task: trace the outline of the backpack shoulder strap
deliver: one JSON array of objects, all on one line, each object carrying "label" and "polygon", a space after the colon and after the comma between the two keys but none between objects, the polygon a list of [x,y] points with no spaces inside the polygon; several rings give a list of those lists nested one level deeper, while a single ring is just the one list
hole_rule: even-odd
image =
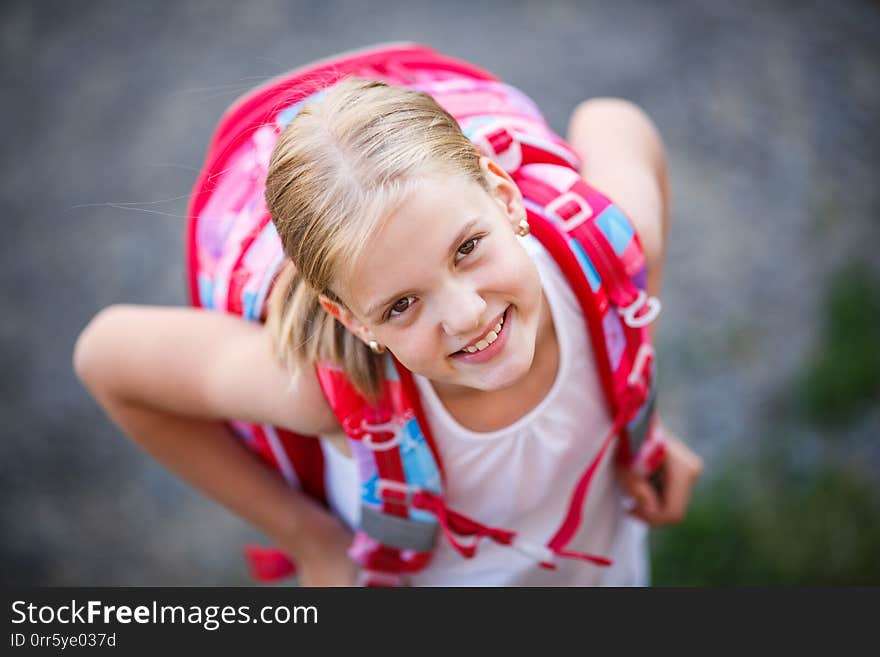
[{"label": "backpack shoulder strap", "polygon": [[656,398],[653,367],[654,353],[647,328],[660,312],[660,301],[646,294],[647,271],[645,257],[633,225],[620,209],[599,191],[587,184],[577,172],[563,167],[539,163],[522,165],[513,175],[523,194],[533,232],[553,256],[568,279],[580,303],[594,350],[608,407],[613,417],[623,416],[624,429],[617,458],[649,472],[660,461],[659,444],[652,428]]},{"label": "backpack shoulder strap", "polygon": [[420,405],[411,374],[387,352],[383,394],[375,404],[369,403],[354,387],[339,368],[324,363],[316,367],[318,379],[326,397],[349,440],[358,470],[360,482],[360,522],[349,555],[364,568],[366,585],[385,585],[397,583],[403,574],[420,570],[428,564],[433,551],[438,528],[436,515],[411,505],[414,492],[427,491],[442,497],[443,480],[435,445]]}]

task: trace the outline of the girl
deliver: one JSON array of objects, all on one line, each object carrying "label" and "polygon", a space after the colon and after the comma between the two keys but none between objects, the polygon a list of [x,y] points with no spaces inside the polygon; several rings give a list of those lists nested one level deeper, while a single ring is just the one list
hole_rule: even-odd
[{"label": "girl", "polygon": [[[419,585],[578,585],[647,583],[645,524],[663,524],[681,520],[702,462],[676,438],[667,435],[661,494],[637,468],[618,468],[602,437],[619,429],[604,404],[597,364],[574,293],[548,251],[529,232],[527,200],[506,170],[476,149],[454,118],[425,93],[351,77],[300,108],[281,134],[268,162],[264,196],[287,259],[274,285],[265,325],[196,309],[114,306],[99,313],[80,335],[73,359],[78,376],[121,429],[170,469],[267,533],[298,563],[301,584],[352,585],[359,581],[359,564],[377,565],[359,531],[352,546],[352,527],[387,522],[356,501],[365,494],[363,441],[355,440],[330,383],[335,368],[365,402],[378,403],[389,390],[388,354],[412,374],[445,476],[446,494],[421,499],[422,520],[433,528],[439,521],[451,542],[436,540],[434,557],[391,581]],[[665,159],[658,132],[641,111],[625,101],[602,99],[582,103],[572,116],[567,140],[581,158],[583,178],[615,200],[635,225],[648,262],[648,295],[658,295],[668,223]],[[257,462],[220,420],[231,419],[271,425],[323,439],[330,512]],[[610,567],[560,559],[553,570],[536,566],[549,560],[545,549],[530,558],[510,549],[513,533],[487,528],[471,518],[514,529],[534,546],[547,543],[564,516],[584,465],[595,460],[589,496],[577,515],[581,526],[565,541],[571,553],[609,556]],[[469,523],[494,539],[475,549],[456,542],[446,526],[450,519],[461,528]],[[419,550],[396,550],[411,567]],[[627,515],[623,493],[633,502]]]}]

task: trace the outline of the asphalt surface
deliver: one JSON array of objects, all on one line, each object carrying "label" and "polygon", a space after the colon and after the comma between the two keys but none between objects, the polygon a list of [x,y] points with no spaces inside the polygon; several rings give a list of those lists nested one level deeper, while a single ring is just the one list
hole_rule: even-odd
[{"label": "asphalt surface", "polygon": [[[178,482],[124,439],[75,380],[70,359],[77,334],[98,309],[115,302],[185,304],[181,238],[187,197],[217,118],[240,93],[268,78],[317,58],[381,41],[418,41],[487,68],[534,97],[560,133],[577,102],[592,96],[621,96],[637,102],[654,118],[666,141],[671,169],[673,214],[659,343],[664,414],[669,424],[714,464],[773,431],[766,402],[786,386],[817,339],[822,286],[830,271],[858,257],[877,262],[880,87],[880,6],[875,2],[824,3],[589,2],[444,2],[192,2],[158,3],[5,1],[0,7],[0,109],[5,131],[0,147],[2,318],[0,322],[0,463],[2,580],[12,584],[93,585],[211,585],[247,583],[237,545],[262,538],[236,518]],[[880,435],[880,417],[873,412],[852,431],[866,458],[880,462],[872,436]]]}]

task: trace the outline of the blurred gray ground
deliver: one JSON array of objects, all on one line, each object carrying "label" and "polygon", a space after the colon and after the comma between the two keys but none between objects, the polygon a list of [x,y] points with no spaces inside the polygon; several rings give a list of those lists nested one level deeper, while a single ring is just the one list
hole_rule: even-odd
[{"label": "blurred gray ground", "polygon": [[[536,98],[554,128],[564,133],[569,112],[585,97],[610,95],[630,98],[648,110],[665,137],[671,165],[673,212],[662,321],[659,329],[663,406],[667,422],[707,458],[711,472],[727,456],[753,449],[757,436],[772,436],[774,420],[767,403],[785,387],[817,339],[821,294],[827,274],[851,259],[877,260],[880,87],[880,13],[876,2],[575,2],[309,2],[5,2],[0,6],[0,112],[5,130],[0,150],[2,310],[0,380],[0,485],[2,489],[2,579],[5,583],[75,585],[216,585],[248,582],[237,546],[260,537],[246,525],[177,481],[122,438],[75,380],[70,363],[74,339],[95,311],[114,302],[185,304],[181,237],[187,197],[217,118],[236,96],[267,78],[316,58],[382,41],[416,40],[487,68]],[[853,450],[879,464],[877,409],[851,429]],[[803,431],[804,451],[818,444],[810,429]]]}]

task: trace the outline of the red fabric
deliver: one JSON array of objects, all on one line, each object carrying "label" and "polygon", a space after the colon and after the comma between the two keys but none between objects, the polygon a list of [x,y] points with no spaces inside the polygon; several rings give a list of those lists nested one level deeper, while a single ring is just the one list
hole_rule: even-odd
[{"label": "red fabric", "polygon": [[389,546],[379,544],[367,551],[364,551],[360,558],[355,561],[362,567],[379,572],[392,573],[399,573],[406,570],[406,566],[402,558],[400,549]]},{"label": "red fabric", "polygon": [[243,314],[242,299],[242,289],[247,279],[247,272],[242,272],[242,267],[243,261],[248,252],[248,248],[260,234],[271,219],[270,215],[266,213],[260,223],[255,225],[242,242],[240,253],[234,265],[227,292],[227,312],[240,316]]},{"label": "red fabric", "polygon": [[289,559],[287,555],[277,548],[269,548],[253,544],[249,544],[244,547],[245,558],[249,566],[252,577],[260,582],[273,582],[296,574],[297,570],[295,563]]},{"label": "red fabric", "polygon": [[253,427],[253,432],[254,440],[247,446],[274,470],[279,473],[281,472],[276,456],[270,446],[263,427],[257,425]]},{"label": "red fabric", "polygon": [[325,485],[324,468],[324,456],[320,441],[313,437],[301,435],[282,429],[277,429],[277,434],[293,466],[302,489],[312,497],[326,506],[328,504]]},{"label": "red fabric", "polygon": [[[510,545],[516,533],[509,530],[490,527],[447,508],[443,499],[430,491],[420,491],[413,496],[413,506],[434,513],[447,540],[463,557],[468,558],[475,556],[478,543],[481,538],[488,537],[500,544]],[[470,544],[463,544],[456,539],[453,532],[463,536],[475,536],[475,540]]]}]

